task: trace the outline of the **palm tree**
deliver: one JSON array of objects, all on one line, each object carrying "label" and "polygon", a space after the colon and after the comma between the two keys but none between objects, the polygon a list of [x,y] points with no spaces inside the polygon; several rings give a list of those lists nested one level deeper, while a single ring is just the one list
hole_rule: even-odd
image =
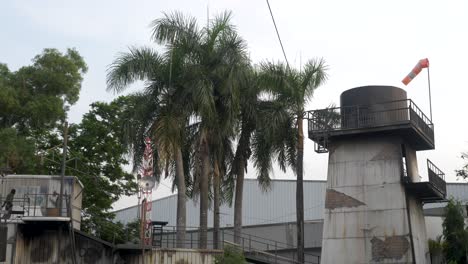
[{"label": "palm tree", "polygon": [[144,92],[138,95],[141,103],[139,109],[134,109],[138,116],[134,115],[131,123],[128,135],[129,147],[134,152],[134,169],[138,168],[141,160],[143,137],[148,135],[153,138],[157,146],[156,150],[158,161],[155,165],[172,163],[174,160],[174,169],[169,172],[169,166],[165,166],[167,174],[171,174],[175,179],[175,184],[178,191],[177,214],[177,247],[184,247],[186,223],[186,190],[184,166],[182,151],[190,109],[186,107],[189,105],[184,95],[185,66],[183,53],[172,50],[162,55],[152,49],[143,47],[144,48],[131,48],[129,52],[119,55],[109,68],[107,78],[108,89],[117,92],[121,92],[134,82],[140,80],[145,81],[147,86]]},{"label": "palm tree", "polygon": [[[245,41],[239,37],[234,26],[230,22],[232,16],[230,12],[225,12],[211,20],[205,28],[199,29],[194,18],[185,17],[179,13],[175,13],[154,21],[153,26],[153,38],[159,42],[170,45],[169,49],[176,49],[184,50],[188,67],[186,74],[190,83],[186,84],[185,94],[191,101],[194,118],[199,122],[197,149],[193,174],[199,184],[198,190],[200,197],[200,248],[206,248],[207,242],[207,219],[209,195],[209,181],[211,173],[214,167],[213,162],[213,153],[217,153],[223,138],[229,138],[233,133],[233,125],[237,116],[238,106],[238,83],[244,69],[248,64]],[[219,205],[219,201],[214,201],[215,207]],[[215,226],[216,231],[220,226]],[[218,194],[214,200],[218,200]],[[218,186],[213,187],[218,190]]]},{"label": "palm tree", "polygon": [[[303,123],[305,113],[304,108],[312,97],[315,90],[326,81],[327,77],[326,71],[327,67],[323,58],[316,60],[311,60],[307,62],[301,71],[294,70],[281,63],[265,63],[261,65],[262,70],[261,85],[270,92],[273,97],[279,102],[286,103],[289,111],[295,119],[294,132],[296,139],[296,160],[288,163],[295,168],[295,172],[297,177],[296,194],[297,241],[297,246],[298,262],[304,262],[304,218],[303,185],[303,164],[304,146]],[[285,137],[286,142],[292,139],[289,137]]]},{"label": "palm tree", "polygon": [[248,73],[247,77],[240,87],[240,110],[237,122],[238,130],[238,140],[236,150],[231,165],[231,169],[229,173],[228,178],[225,184],[227,190],[225,193],[229,196],[228,199],[232,202],[232,196],[235,191],[234,214],[234,243],[241,243],[242,224],[243,190],[243,185],[249,159],[251,155],[251,138],[255,128],[258,105],[259,93],[260,91],[256,83],[257,78],[256,73],[252,68]]},{"label": "palm tree", "polygon": [[263,190],[268,190],[270,185],[270,173],[272,169],[272,159],[278,160],[281,169],[285,171],[288,165],[293,166],[296,158],[294,123],[286,103],[277,100],[267,94],[268,90],[262,89],[259,84],[259,76],[263,75],[254,69],[250,69],[248,76],[241,87],[240,111],[238,121],[238,139],[236,151],[231,166],[231,170],[226,181],[225,193],[229,196],[228,199],[232,201],[235,186],[234,223],[234,239],[236,243],[240,243],[242,231],[243,184],[245,175],[250,157],[253,157],[254,166],[257,171],[257,176],[259,183]]}]

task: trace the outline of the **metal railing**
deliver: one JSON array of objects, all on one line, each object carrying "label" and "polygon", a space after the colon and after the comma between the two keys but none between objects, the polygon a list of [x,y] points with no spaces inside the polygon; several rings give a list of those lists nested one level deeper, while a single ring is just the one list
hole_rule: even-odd
[{"label": "metal railing", "polygon": [[[272,254],[274,256],[278,256],[282,252],[289,251],[293,251],[292,258],[293,263],[297,263],[296,258],[296,246],[286,243],[253,235],[249,234],[241,233],[239,237],[240,241],[238,245],[242,248],[244,252],[264,252]],[[233,230],[225,229],[221,230],[222,241],[226,241],[233,242],[235,239]],[[305,262],[303,263],[320,263],[320,256],[308,253],[304,253],[305,257],[311,260]]]},{"label": "metal railing", "polygon": [[333,131],[347,130],[395,125],[407,123],[411,123],[420,130],[426,136],[432,141],[434,140],[434,134],[433,125],[431,121],[411,99],[405,99],[369,105],[361,105],[338,107],[309,111],[307,113],[309,135],[315,135],[320,136],[321,134]]},{"label": "metal railing", "polygon": [[[269,259],[269,261],[278,260],[278,262],[271,262],[274,263],[290,263],[294,264],[298,263],[296,255],[296,246],[281,242],[249,234],[242,233],[239,237],[239,243],[235,243],[235,238],[233,230],[222,228],[219,233],[218,245],[215,245],[212,229],[208,229],[207,249],[222,249],[225,244],[235,245],[244,251],[247,257],[253,254],[254,255],[262,256]],[[153,233],[153,246],[164,248],[177,248],[176,227],[174,226],[165,226],[160,229],[160,233]],[[186,230],[185,240],[181,242],[184,248],[199,248],[199,231],[198,227],[187,227]],[[310,260],[303,262],[311,264],[320,263],[320,256],[308,253],[305,253],[305,257]],[[282,255],[285,253],[290,253],[291,257]]]},{"label": "metal railing", "polygon": [[445,196],[446,196],[446,190],[445,173],[443,172],[435,165],[428,159],[427,160],[428,176],[429,180],[434,186],[436,188]]},{"label": "metal railing", "polygon": [[[24,217],[71,217],[70,202],[70,195],[63,195],[63,205],[61,209],[57,208],[58,195],[54,194],[24,194],[23,197],[14,198],[12,202],[13,205],[10,218],[8,219],[20,219]],[[5,198],[1,197],[0,196],[0,202],[2,205]]]},{"label": "metal railing", "polygon": [[71,217],[70,204],[70,195],[63,195],[62,200],[62,208],[58,208],[59,200],[59,194],[25,194],[24,197],[25,202],[24,209],[24,216],[35,217]]},{"label": "metal railing", "polygon": [[[12,205],[13,205],[10,212],[7,211],[6,208],[2,208],[0,212],[1,216],[0,219],[3,220],[9,220],[20,219],[24,214],[24,206],[25,202],[24,198],[14,198],[12,201]],[[5,197],[0,197],[0,205],[4,205],[3,204],[5,200]]]}]

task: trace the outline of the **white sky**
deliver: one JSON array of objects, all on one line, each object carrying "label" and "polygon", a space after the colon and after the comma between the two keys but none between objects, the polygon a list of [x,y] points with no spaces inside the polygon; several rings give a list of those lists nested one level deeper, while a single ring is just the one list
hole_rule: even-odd
[{"label": "white sky", "polygon": [[[436,150],[419,152],[420,174],[426,176],[425,161],[428,157],[446,173],[448,181],[457,181],[453,171],[461,166],[460,152],[468,150],[468,127],[466,107],[468,92],[465,74],[468,57],[467,47],[468,1],[404,0],[383,1],[369,0],[327,0],[289,1],[271,0],[270,2],[290,63],[297,67],[309,58],[324,57],[330,66],[328,83],[317,91],[308,109],[324,108],[331,103],[339,104],[339,96],[344,90],[362,85],[379,84],[403,87],[401,80],[411,70],[418,60],[426,57],[430,59],[433,106],[433,114],[436,136]],[[151,45],[149,23],[163,13],[178,10],[197,17],[202,25],[206,22],[208,5],[210,17],[225,10],[232,10],[238,30],[248,43],[251,58],[255,63],[264,60],[284,60],[265,1],[207,0],[133,1],[116,0],[112,1],[73,1],[3,1],[0,11],[1,36],[0,41],[0,62],[7,63],[12,71],[30,63],[31,58],[46,48],[57,48],[63,51],[68,47],[75,47],[84,57],[90,69],[85,76],[79,102],[71,109],[70,118],[72,122],[79,122],[82,115],[89,110],[89,104],[96,100],[111,101],[117,96],[106,91],[106,69],[119,52],[125,52],[129,46]],[[326,179],[327,155],[314,153],[312,141],[307,140],[305,158],[305,179]],[[406,89],[409,97],[429,116],[429,110],[426,74],[422,72]],[[124,199],[116,204],[116,208],[135,204],[137,200],[133,197]],[[153,198],[164,196],[170,193],[167,187],[161,186],[155,192]],[[292,173],[285,174],[275,171],[274,178],[292,178]],[[135,84],[129,92],[138,90],[140,86]],[[251,168],[248,177],[254,177],[254,172]]]}]

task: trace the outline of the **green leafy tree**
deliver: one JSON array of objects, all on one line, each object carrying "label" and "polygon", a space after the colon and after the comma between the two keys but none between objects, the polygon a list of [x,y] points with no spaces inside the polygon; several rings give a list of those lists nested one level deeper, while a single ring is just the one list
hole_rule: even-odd
[{"label": "green leafy tree", "polygon": [[100,231],[106,232],[105,228],[115,215],[110,212],[113,203],[117,201],[121,196],[134,194],[138,189],[133,175],[125,171],[123,166],[128,164],[127,151],[123,142],[124,134],[126,133],[125,122],[128,111],[138,103],[132,95],[118,98],[110,103],[98,102],[91,104],[91,110],[84,115],[81,123],[70,127],[69,149],[70,157],[76,161],[71,163],[69,172],[76,174],[85,187],[83,194],[83,229],[90,232]]},{"label": "green leafy tree", "polygon": [[466,258],[468,246],[468,234],[466,229],[464,225],[463,208],[460,202],[453,199],[450,199],[445,209],[445,218],[443,222],[444,251],[444,254],[447,262],[466,263],[467,259]]},{"label": "green leafy tree", "polygon": [[[66,169],[66,174],[77,176],[84,186],[82,197],[82,225],[81,229],[111,242],[116,232],[122,227],[112,222],[114,215],[111,211],[113,203],[124,195],[130,195],[136,192],[137,186],[133,175],[125,171],[123,167],[128,164],[128,153],[124,145],[124,136],[127,130],[125,123],[126,118],[137,103],[134,97],[128,96],[118,98],[110,103],[96,102],[91,104],[91,110],[83,116],[81,123],[69,125],[68,151]],[[56,175],[60,172],[62,138],[59,134],[51,132],[43,143],[42,149],[46,150],[38,153],[36,169],[38,173]]]},{"label": "green leafy tree", "polygon": [[65,54],[55,49],[46,49],[32,60],[32,65],[22,67],[15,72],[11,72],[5,64],[0,64],[0,131],[8,145],[6,150],[0,154],[0,167],[9,165],[14,173],[32,173],[35,169],[34,154],[41,150],[41,148],[51,132],[58,127],[60,121],[64,119],[67,109],[66,105],[73,105],[78,99],[83,77],[88,69],[83,59],[75,49],[68,49]]},{"label": "green leafy tree", "polygon": [[287,142],[291,141],[291,136],[296,137],[296,149],[297,153],[295,161],[289,161],[290,165],[295,169],[295,173],[297,177],[296,194],[297,237],[298,253],[298,262],[304,262],[304,222],[303,187],[303,166],[304,144],[303,124],[305,113],[305,107],[312,97],[315,90],[326,82],[327,76],[326,72],[327,68],[324,59],[309,60],[300,71],[291,68],[281,63],[264,63],[261,65],[262,73],[260,82],[263,87],[268,90],[277,101],[286,103],[289,112],[295,118],[294,131],[293,135],[285,138]]},{"label": "green leafy tree", "polygon": [[[19,171],[25,173],[32,173],[32,170],[35,166],[36,159],[35,154],[34,140],[22,136],[17,133],[16,129],[12,128],[4,128],[0,130],[0,161],[4,161],[3,165],[6,169],[13,168],[14,171]],[[0,168],[2,167],[0,164]]]},{"label": "green leafy tree", "polygon": [[[468,163],[465,163],[460,170],[456,170],[456,174],[458,177],[462,177],[464,179],[468,179]],[[461,157],[463,160],[467,160],[468,158],[468,153],[462,153]]]}]

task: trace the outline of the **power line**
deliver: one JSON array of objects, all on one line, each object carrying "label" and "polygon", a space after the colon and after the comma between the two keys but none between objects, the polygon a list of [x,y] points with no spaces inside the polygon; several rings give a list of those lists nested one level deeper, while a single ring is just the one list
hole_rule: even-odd
[{"label": "power line", "polygon": [[273,15],[271,7],[269,3],[269,0],[266,0],[269,10],[271,16],[276,32],[281,48],[285,59],[287,64],[288,69],[290,69],[289,64],[285,51],[280,35]]}]

